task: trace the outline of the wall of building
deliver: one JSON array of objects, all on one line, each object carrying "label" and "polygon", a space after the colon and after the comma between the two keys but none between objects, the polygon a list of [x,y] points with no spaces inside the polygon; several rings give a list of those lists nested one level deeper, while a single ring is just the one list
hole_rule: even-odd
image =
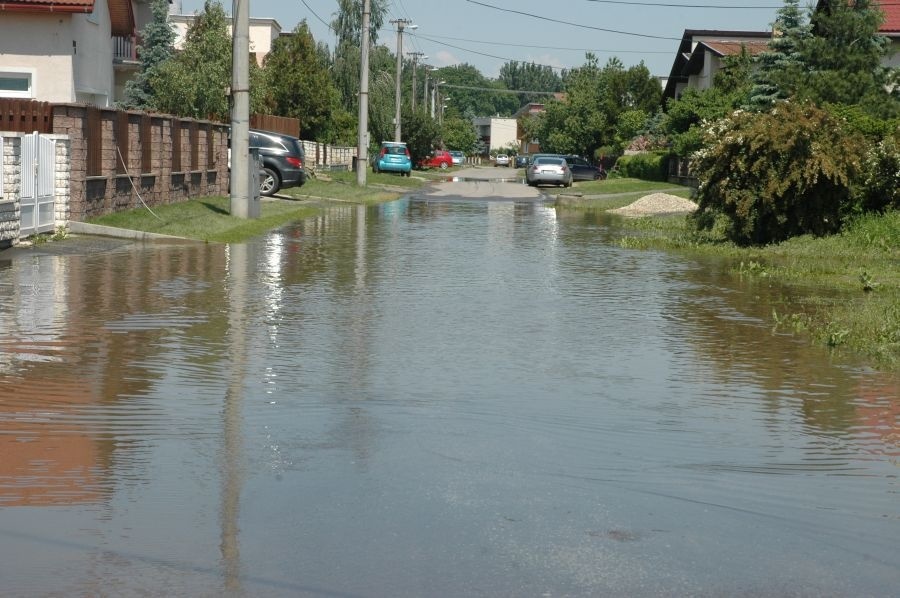
[{"label": "wall of building", "polygon": [[31,99],[55,102],[71,102],[75,100],[72,43],[73,38],[72,19],[71,15],[59,14],[53,16],[32,14],[21,14],[5,12],[0,20],[0,72],[25,72],[31,74],[32,80]]},{"label": "wall of building", "polygon": [[72,38],[75,42],[73,62],[74,73],[75,102],[82,102],[102,106],[108,106],[112,104],[114,96],[114,81],[111,25],[107,0],[96,0],[93,13],[89,15],[72,15]]}]

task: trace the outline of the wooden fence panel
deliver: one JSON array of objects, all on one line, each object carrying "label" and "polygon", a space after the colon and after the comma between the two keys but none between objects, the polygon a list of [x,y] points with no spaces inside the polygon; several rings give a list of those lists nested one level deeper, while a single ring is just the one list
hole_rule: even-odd
[{"label": "wooden fence panel", "polygon": [[270,115],[253,114],[250,118],[250,124],[251,128],[255,129],[275,132],[300,138],[300,119]]},{"label": "wooden fence panel", "polygon": [[32,100],[5,98],[0,98],[0,131],[6,131],[28,133],[36,131],[43,134],[51,134],[53,130],[53,120],[52,107],[51,103]]}]

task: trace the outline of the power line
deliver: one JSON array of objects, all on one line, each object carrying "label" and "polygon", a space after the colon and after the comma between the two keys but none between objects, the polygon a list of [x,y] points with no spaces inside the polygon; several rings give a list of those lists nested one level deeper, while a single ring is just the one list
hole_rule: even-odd
[{"label": "power line", "polygon": [[570,51],[576,51],[602,53],[627,53],[650,54],[671,54],[671,51],[626,50],[615,50],[567,47],[549,46],[526,44],[504,43],[500,42],[479,40],[436,35],[432,35],[431,38],[442,39],[473,43],[499,46],[516,47],[535,49],[546,49]]},{"label": "power line", "polygon": [[[474,54],[509,62],[528,62],[519,59],[515,59],[482,52],[436,40],[420,34],[414,34],[410,33],[409,35],[423,39],[428,41]],[[556,70],[569,70],[565,67],[561,67],[552,65],[538,64],[536,66],[542,66]]]},{"label": "power line", "polygon": [[584,0],[590,2],[608,4],[614,4],[630,6],[674,7],[675,8],[722,9],[730,10],[734,9],[745,10],[761,9],[770,10],[775,10],[783,7],[783,5],[761,6],[750,6],[718,5],[702,4],[685,4],[654,2],[642,2],[626,0]]},{"label": "power line", "polygon": [[530,90],[512,90],[500,88],[495,88],[471,86],[457,85],[444,83],[439,87],[444,88],[448,88],[468,90],[479,91],[488,91],[498,93],[530,95],[544,95],[555,96],[561,92],[534,91]]},{"label": "power line", "polygon": [[549,22],[553,22],[570,26],[576,27],[609,33],[646,38],[677,41],[681,41],[681,37],[658,36],[597,27],[588,25],[555,19],[521,11],[496,6],[475,0],[466,0],[467,2],[499,11],[517,14]]}]

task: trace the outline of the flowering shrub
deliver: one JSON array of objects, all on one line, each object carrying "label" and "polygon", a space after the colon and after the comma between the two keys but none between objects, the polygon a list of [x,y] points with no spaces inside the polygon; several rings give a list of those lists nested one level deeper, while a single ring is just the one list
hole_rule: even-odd
[{"label": "flowering shrub", "polygon": [[705,126],[703,148],[692,156],[692,164],[699,181],[697,219],[701,226],[710,226],[716,214],[723,214],[728,222],[727,234],[735,242],[743,245],[776,242],[801,234],[826,235],[840,230],[843,209],[847,206],[852,181],[859,171],[864,142],[858,134],[845,132],[838,121],[821,109],[805,103],[782,102],[766,113],[734,111],[729,117]]},{"label": "flowering shrub", "polygon": [[863,161],[861,182],[854,194],[854,210],[863,212],[870,211],[881,211],[889,209],[900,210],[900,130],[893,135],[887,137],[869,149]]}]

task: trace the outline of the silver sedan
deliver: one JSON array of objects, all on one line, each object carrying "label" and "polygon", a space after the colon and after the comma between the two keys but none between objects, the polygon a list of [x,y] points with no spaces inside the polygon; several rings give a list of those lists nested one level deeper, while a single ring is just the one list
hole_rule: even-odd
[{"label": "silver sedan", "polygon": [[529,185],[533,186],[537,186],[541,184],[548,184],[561,185],[565,187],[571,187],[573,178],[572,172],[564,158],[547,156],[535,158],[531,164],[526,170],[526,179]]}]

